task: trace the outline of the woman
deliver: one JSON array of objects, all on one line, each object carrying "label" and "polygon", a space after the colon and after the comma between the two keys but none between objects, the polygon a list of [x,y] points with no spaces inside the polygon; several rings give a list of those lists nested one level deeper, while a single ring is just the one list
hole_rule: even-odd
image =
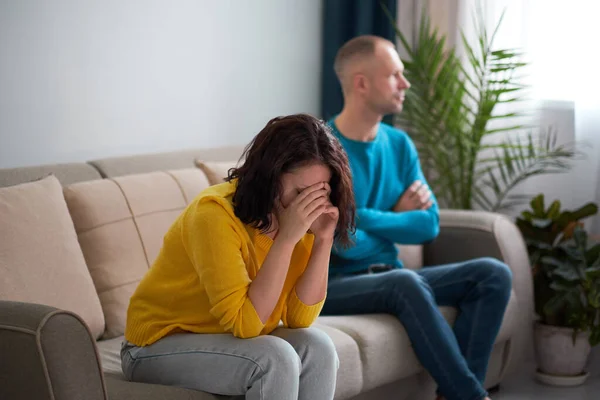
[{"label": "woman", "polygon": [[197,196],[182,213],[165,235],[163,247],[154,264],[140,283],[130,301],[124,342],[121,353],[123,372],[128,380],[186,387],[224,395],[246,395],[247,400],[333,399],[338,361],[333,343],[326,334],[310,326],[318,316],[325,298],[331,247],[334,241],[348,245],[349,234],[354,228],[355,206],[347,157],[325,123],[307,115],[294,115],[271,120],[246,149],[242,167],[230,170],[226,183],[210,187]]}]

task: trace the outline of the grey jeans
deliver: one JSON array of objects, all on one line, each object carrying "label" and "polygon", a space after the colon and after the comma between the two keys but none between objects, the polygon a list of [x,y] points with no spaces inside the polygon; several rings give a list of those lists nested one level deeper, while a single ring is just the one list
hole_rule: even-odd
[{"label": "grey jeans", "polygon": [[121,350],[122,370],[127,380],[139,382],[169,385],[199,390],[214,394],[227,395],[245,395],[247,400],[333,400],[339,361],[334,345],[328,335],[316,328],[291,329],[279,328],[270,334],[249,339],[237,338],[230,334],[191,334],[185,333],[169,335],[149,346],[137,347],[125,341]]}]

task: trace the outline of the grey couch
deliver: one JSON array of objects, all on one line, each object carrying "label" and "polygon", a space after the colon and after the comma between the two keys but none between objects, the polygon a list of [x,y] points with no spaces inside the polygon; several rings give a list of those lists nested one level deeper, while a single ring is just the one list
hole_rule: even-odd
[{"label": "grey couch", "polygon": [[[66,238],[74,237],[77,248],[68,253],[81,252],[84,273],[64,262],[52,266],[50,253],[58,250],[58,257],[64,256],[62,235],[37,239],[42,247],[49,240],[57,241],[37,260],[29,251],[20,256],[15,254],[22,250],[19,244],[42,234],[33,226],[26,238],[14,238],[14,232],[0,229],[0,243],[10,237],[13,248],[0,250],[0,300],[0,399],[108,399],[115,400],[152,399],[193,400],[227,398],[182,388],[127,382],[120,371],[119,348],[122,339],[127,299],[159,250],[162,234],[186,202],[208,185],[239,157],[241,147],[227,147],[104,159],[87,162],[0,170],[0,216],[24,219],[19,225],[35,223],[46,207],[43,202],[37,209],[25,206],[18,212],[2,210],[3,203],[32,196],[45,197],[43,190],[51,190],[53,177],[41,179],[51,173],[58,179],[70,221],[62,226]],[[515,225],[504,216],[492,213],[441,210],[441,234],[434,242],[423,246],[401,246],[401,257],[408,268],[418,268],[483,256],[497,257],[509,265],[513,273],[513,290],[507,312],[490,361],[486,387],[495,386],[516,367],[529,344],[533,314],[531,276],[524,242]],[[430,399],[434,397],[435,384],[416,359],[405,331],[397,319],[389,315],[319,317],[315,326],[330,335],[336,346],[340,360],[336,399]],[[61,274],[91,282],[89,287],[57,278]],[[442,307],[443,316],[452,324],[457,310]]]}]

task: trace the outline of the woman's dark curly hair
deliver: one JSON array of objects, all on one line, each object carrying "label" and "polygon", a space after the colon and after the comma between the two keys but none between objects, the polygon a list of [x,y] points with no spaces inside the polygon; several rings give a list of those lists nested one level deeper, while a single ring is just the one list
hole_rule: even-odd
[{"label": "woman's dark curly hair", "polygon": [[304,113],[271,119],[245,149],[241,159],[245,160],[242,166],[229,170],[227,182],[237,178],[237,186],[233,199],[235,214],[243,222],[264,232],[270,228],[269,214],[273,210],[275,201],[282,193],[281,179],[282,175],[304,166],[320,163],[328,167],[331,173],[331,189],[330,200],[339,210],[339,218],[336,233],[336,241],[344,246],[350,245],[350,235],[355,229],[355,205],[350,168],[347,156],[341,145],[325,122]]}]

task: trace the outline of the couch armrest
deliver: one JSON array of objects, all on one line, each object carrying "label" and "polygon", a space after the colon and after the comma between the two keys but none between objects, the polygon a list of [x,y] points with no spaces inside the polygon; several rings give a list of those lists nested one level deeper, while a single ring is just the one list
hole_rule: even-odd
[{"label": "couch armrest", "polygon": [[97,400],[107,400],[103,375],[94,339],[82,319],[73,313],[43,305],[8,301],[0,301],[0,399]]},{"label": "couch armrest", "polygon": [[505,262],[511,269],[513,276],[513,289],[519,309],[518,322],[519,334],[512,338],[511,343],[513,357],[512,367],[531,345],[531,332],[534,315],[532,274],[525,242],[516,224],[507,217],[496,213],[482,211],[440,210],[440,234],[435,240],[424,246],[424,264],[430,266],[456,262],[479,257],[495,257]]},{"label": "couch armrest", "polygon": [[504,215],[490,212],[478,211],[448,210],[440,210],[440,232],[437,238],[424,246],[424,265],[438,265],[467,260],[478,257],[495,257],[507,263],[513,272],[513,288],[518,296],[528,300],[533,311],[532,282],[532,276],[526,247],[523,237],[514,223]]}]

